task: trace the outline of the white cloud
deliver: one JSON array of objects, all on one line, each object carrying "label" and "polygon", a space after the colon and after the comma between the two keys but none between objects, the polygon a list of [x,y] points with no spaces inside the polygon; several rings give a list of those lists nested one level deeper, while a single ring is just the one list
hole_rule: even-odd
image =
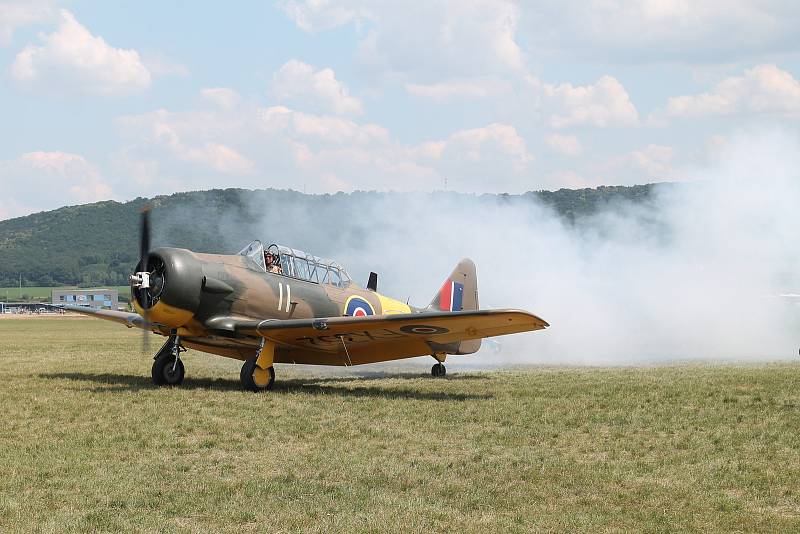
[{"label": "white cloud", "polygon": [[[795,117],[800,115],[800,82],[788,72],[780,69],[774,65],[760,65],[746,71],[740,76],[727,77],[716,85],[711,91],[697,95],[671,97],[663,114],[669,117],[697,117],[713,115],[764,114],[775,115],[782,115]],[[660,113],[655,114],[656,120]]]},{"label": "white cloud", "polygon": [[572,135],[565,135],[557,133],[553,133],[545,137],[546,144],[552,149],[558,153],[567,156],[578,156],[583,152],[583,147],[578,138]]},{"label": "white cloud", "polygon": [[673,181],[685,178],[685,174],[683,170],[675,165],[676,153],[674,147],[654,144],[650,144],[620,156],[611,157],[599,162],[588,164],[585,173],[593,177],[591,181],[595,186],[605,184],[639,184],[660,181]]},{"label": "white cloud", "polygon": [[[177,191],[183,188],[185,184],[168,184],[169,178],[161,172],[161,166],[159,161],[153,158],[142,157],[138,155],[136,146],[129,146],[115,152],[110,155],[111,170],[115,175],[124,177],[124,182],[128,187],[128,192],[136,196],[149,196],[162,192]],[[158,189],[159,185],[170,189]]]},{"label": "white cloud", "polygon": [[514,167],[520,170],[525,169],[534,158],[528,151],[524,140],[513,126],[495,123],[484,127],[459,131],[451,135],[447,142],[445,154],[450,151],[467,160],[475,162],[484,160],[487,150],[498,152],[509,156]]},{"label": "white cloud", "polygon": [[221,88],[206,88],[201,91],[201,98],[202,100],[222,109],[229,110],[237,106],[241,101],[240,95],[232,89],[219,87]]},{"label": "white cloud", "polygon": [[[226,173],[226,185],[246,187],[287,187],[318,192],[360,189],[396,190],[432,190],[441,188],[446,175],[453,189],[472,192],[526,190],[533,157],[522,137],[512,125],[495,123],[482,127],[458,131],[444,138],[416,145],[402,143],[381,126],[332,115],[320,115],[298,111],[285,106],[260,107],[248,101],[234,107],[212,106],[199,111],[172,112],[164,110],[118,118],[119,129],[130,145],[117,157],[120,169],[131,175],[129,181],[156,185],[188,175],[182,188],[210,187],[218,184],[219,173]],[[214,100],[219,92],[203,93]]]},{"label": "white cloud", "polygon": [[261,130],[274,135],[284,134],[296,139],[329,145],[341,145],[345,144],[366,145],[389,142],[390,136],[386,129],[374,124],[360,124],[353,121],[333,116],[317,115],[296,111],[283,106],[273,106],[259,111],[258,115],[261,121]]},{"label": "white cloud", "polygon": [[189,70],[187,66],[181,63],[175,61],[161,54],[151,54],[143,55],[142,62],[151,75],[155,77],[172,76],[185,77],[189,75]]},{"label": "white cloud", "polygon": [[214,112],[190,112],[182,114],[160,110],[146,114],[121,117],[117,121],[123,135],[136,139],[143,145],[165,150],[174,157],[182,161],[193,163],[219,173],[237,175],[250,173],[254,166],[252,161],[235,149],[222,142],[237,128],[237,124],[224,124],[216,120]]},{"label": "white cloud", "polygon": [[800,42],[800,3],[780,0],[605,0],[590,2],[578,0],[543,0],[521,3],[520,26],[531,49],[543,53],[591,59],[604,64],[613,63],[676,61],[691,63],[739,61],[743,58],[777,52],[795,53]]},{"label": "white cloud", "polygon": [[262,153],[261,168],[273,168],[276,164],[289,175],[301,180],[314,192],[331,192],[356,189],[407,190],[430,190],[440,183],[436,170],[422,162],[416,161],[411,151],[394,140],[386,129],[375,124],[364,124],[339,117],[304,113],[282,106],[257,109],[258,131],[263,137],[263,142],[273,149],[268,153]]},{"label": "white cloud", "polygon": [[[365,59],[376,60],[395,72],[407,72],[438,65],[443,72],[453,69],[471,73],[499,67],[518,69],[525,63],[521,42],[533,57],[569,56],[604,63],[684,62],[689,63],[727,62],[774,53],[795,53],[800,45],[800,3],[781,0],[600,0],[589,2],[581,0],[541,0],[534,2],[498,0],[443,0],[414,5],[383,0],[282,0],[279,4],[299,28],[312,32],[353,24],[360,37]],[[454,50],[463,51],[461,58]]]},{"label": "white cloud", "polygon": [[613,77],[607,75],[602,77],[593,85],[577,86],[567,83],[557,85],[543,84],[537,80],[532,80],[533,87],[539,87],[543,98],[543,105],[550,114],[549,123],[553,128],[563,128],[575,126],[593,126],[600,127],[637,125],[638,121],[638,113],[631,101],[627,92],[620,82]]},{"label": "white cloud", "polygon": [[[121,169],[134,173],[144,182],[152,183],[151,174],[154,169],[160,174],[160,181],[186,175],[181,163],[201,164],[182,185],[173,185],[174,189],[192,187],[210,187],[219,184],[218,172],[237,170],[246,172],[230,173],[225,184],[246,187],[269,187],[302,189],[304,185],[312,192],[334,192],[339,189],[432,189],[437,182],[435,170],[415,162],[407,149],[392,140],[386,130],[374,124],[362,124],[340,117],[299,112],[283,106],[261,107],[248,104],[231,109],[216,107],[207,111],[171,112],[164,110],[117,119],[120,131],[131,143],[119,160]],[[225,167],[211,157],[224,158]],[[219,144],[229,149],[221,151]]]},{"label": "white cloud", "polygon": [[363,106],[360,100],[354,97],[350,96],[348,88],[336,78],[333,70],[329,68],[319,69],[298,60],[293,59],[284,64],[273,76],[271,92],[278,100],[298,103],[307,107],[311,106],[327,112],[345,115],[358,115],[363,113]]},{"label": "white cloud", "polygon": [[491,97],[510,90],[509,84],[493,79],[481,79],[477,80],[452,80],[428,84],[408,83],[404,85],[406,92],[414,96],[433,100],[446,101],[456,98],[475,99],[481,99]]},{"label": "white cloud", "polygon": [[208,142],[196,147],[185,147],[181,145],[173,148],[178,156],[186,161],[195,162],[212,168],[215,170],[224,174],[245,174],[250,172],[253,167],[253,163],[235,150],[221,143]]},{"label": "white cloud", "polygon": [[355,20],[361,20],[368,19],[373,17],[372,11],[366,6],[359,6],[367,2],[338,2],[334,3],[324,0],[282,0],[277,2],[290,18],[303,30],[310,32],[338,27],[349,23]]},{"label": "white cloud", "polygon": [[516,3],[506,0],[443,0],[435,2],[423,2],[413,5],[385,0],[372,1],[346,0],[335,3],[317,0],[287,0],[280,3],[285,12],[298,26],[307,31],[316,31],[354,23],[361,34],[360,57],[362,62],[380,72],[411,73],[439,77],[443,74],[472,75],[476,73],[519,71],[524,69],[524,56],[516,40],[516,34],[519,12]]},{"label": "white cloud", "polygon": [[[527,148],[525,141],[511,125],[491,124],[484,127],[463,130],[453,133],[444,140],[432,141],[415,146],[404,146],[395,141],[382,129],[376,131],[363,124],[360,128],[369,128],[358,135],[331,136],[332,143],[315,146],[304,145],[297,162],[299,166],[322,177],[336,177],[335,183],[345,189],[410,190],[428,191],[443,188],[446,178],[450,189],[469,192],[506,191],[511,187],[523,191],[527,182],[518,180],[526,177],[534,158]],[[303,136],[315,129],[305,128],[300,131],[288,125],[283,134],[301,143],[306,140]],[[323,118],[304,115],[302,121],[315,121]],[[347,138],[349,143],[339,143],[341,138]],[[327,127],[318,130],[331,132]],[[292,114],[297,112],[283,111]]]},{"label": "white cloud", "polygon": [[52,22],[56,17],[56,12],[50,0],[4,0],[0,5],[0,45],[9,45],[16,29],[35,24]]},{"label": "white cloud", "polygon": [[84,93],[106,95],[126,94],[142,91],[150,86],[151,74],[143,64],[137,51],[115,48],[106,43],[102,37],[95,37],[66,10],[61,10],[61,23],[55,32],[41,36],[42,46],[29,45],[18,53],[11,67],[11,76],[20,84],[36,84],[45,88],[54,83],[61,89],[67,86]]},{"label": "white cloud", "polygon": [[415,155],[420,161],[431,160],[442,176],[448,178],[448,188],[469,192],[523,192],[534,188],[531,178],[530,172],[534,157],[529,151],[526,143],[514,127],[506,124],[493,123],[483,127],[463,130],[453,133],[445,140],[425,143],[415,149]]},{"label": "white cloud", "polygon": [[673,147],[651,144],[642,149],[631,152],[627,157],[627,162],[634,168],[643,172],[648,179],[665,179],[672,176],[674,172],[672,167],[672,163],[674,159],[674,151]]},{"label": "white cloud", "polygon": [[114,197],[114,193],[108,181],[103,178],[97,169],[82,156],[75,154],[57,151],[35,151],[23,154],[15,160],[0,162],[0,186],[6,200],[5,216],[10,217],[23,215],[35,211],[54,208],[69,204],[76,204],[108,199]]}]

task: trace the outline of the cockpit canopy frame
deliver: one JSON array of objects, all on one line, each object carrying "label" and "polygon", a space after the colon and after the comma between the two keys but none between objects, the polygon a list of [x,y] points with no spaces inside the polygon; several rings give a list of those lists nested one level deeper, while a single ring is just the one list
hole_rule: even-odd
[{"label": "cockpit canopy frame", "polygon": [[[277,244],[270,244],[267,250],[277,251],[280,259],[281,275],[314,283],[331,285],[342,288],[347,287],[353,282],[343,266],[332,260],[318,257],[300,250]],[[265,248],[260,240],[254,240],[238,254],[250,258],[260,270],[267,272],[264,256]]]}]

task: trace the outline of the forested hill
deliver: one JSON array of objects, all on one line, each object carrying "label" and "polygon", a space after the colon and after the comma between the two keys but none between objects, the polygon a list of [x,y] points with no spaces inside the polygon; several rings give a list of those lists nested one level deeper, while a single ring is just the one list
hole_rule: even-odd
[{"label": "forested hill", "polygon": [[124,285],[137,260],[139,213],[146,204],[153,205],[154,246],[178,246],[200,251],[236,253],[254,238],[291,244],[317,254],[336,257],[336,248],[349,240],[368,239],[368,233],[386,223],[383,213],[392,212],[394,222],[401,220],[409,207],[424,205],[433,225],[438,211],[479,215],[482,206],[503,205],[540,209],[542,204],[549,207],[571,225],[613,203],[646,203],[656,189],[667,184],[606,187],[590,189],[529,192],[523,195],[469,195],[452,192],[410,193],[357,192],[328,195],[306,195],[295,191],[230,189],[182,193],[121,203],[111,201],[68,207],[0,222],[0,287],[17,285],[20,274],[26,286],[83,285]]}]

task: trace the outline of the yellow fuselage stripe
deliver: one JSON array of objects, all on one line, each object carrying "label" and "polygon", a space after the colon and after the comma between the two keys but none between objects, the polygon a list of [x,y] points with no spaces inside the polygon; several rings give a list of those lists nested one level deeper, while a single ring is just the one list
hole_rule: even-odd
[{"label": "yellow fuselage stripe", "polygon": [[406,313],[410,313],[411,309],[409,305],[400,301],[382,295],[378,293],[374,293],[380,301],[382,314],[386,315]]}]

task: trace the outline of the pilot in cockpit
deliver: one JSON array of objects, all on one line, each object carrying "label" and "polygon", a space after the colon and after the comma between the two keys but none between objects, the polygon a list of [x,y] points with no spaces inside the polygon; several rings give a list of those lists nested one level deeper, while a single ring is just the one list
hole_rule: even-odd
[{"label": "pilot in cockpit", "polygon": [[266,268],[267,272],[278,274],[282,274],[282,268],[281,268],[278,255],[269,250],[264,253],[265,259]]}]

